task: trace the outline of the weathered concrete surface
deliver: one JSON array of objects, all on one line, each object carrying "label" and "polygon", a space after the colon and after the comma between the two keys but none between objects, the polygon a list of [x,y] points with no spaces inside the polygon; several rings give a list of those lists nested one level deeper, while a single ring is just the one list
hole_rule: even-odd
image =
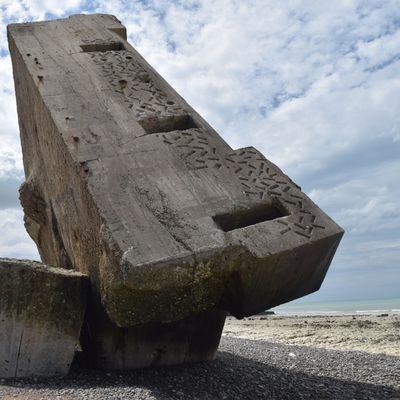
[{"label": "weathered concrete surface", "polygon": [[96,303],[92,302],[88,311],[88,325],[90,332],[83,332],[82,339],[82,346],[85,350],[85,358],[97,368],[119,370],[171,365],[187,362],[205,361],[214,359],[220,340],[225,320],[226,314],[223,310],[215,310],[198,313],[184,319],[169,323],[148,323],[126,328],[117,327],[107,316],[101,307],[95,307]]},{"label": "weathered concrete surface", "polygon": [[0,259],[0,378],[63,375],[67,374],[75,352],[75,347],[78,343],[85,309],[88,284],[87,278],[79,272],[58,268],[49,267],[40,263],[24,260]]},{"label": "weathered concrete surface", "polygon": [[319,288],[344,231],[325,214],[278,168],[252,147],[234,150],[166,83],[126,41],[125,29],[114,16],[102,15],[76,15],[65,20],[9,25],[8,36],[13,64],[26,182],[21,189],[21,199],[25,212],[27,229],[36,242],[44,261],[59,266],[69,266],[88,274],[111,321],[119,327],[131,327],[139,324],[177,321],[206,310],[223,309],[240,318],[310,293]]}]

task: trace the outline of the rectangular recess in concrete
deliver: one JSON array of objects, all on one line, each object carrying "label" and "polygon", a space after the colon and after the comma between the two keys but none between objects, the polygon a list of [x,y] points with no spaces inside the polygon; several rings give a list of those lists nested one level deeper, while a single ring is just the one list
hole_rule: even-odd
[{"label": "rectangular recess in concrete", "polygon": [[160,117],[154,117],[144,118],[138,121],[143,128],[148,134],[167,132],[179,130],[187,130],[193,128],[198,128],[191,116],[187,115],[170,115],[172,116]]},{"label": "rectangular recess in concrete", "polygon": [[88,52],[97,52],[116,51],[120,51],[125,50],[124,44],[121,42],[111,42],[109,43],[104,43],[84,44],[80,45],[80,46],[84,53]]},{"label": "rectangular recess in concrete", "polygon": [[236,210],[232,212],[217,215],[212,217],[216,223],[224,232],[228,232],[237,229],[257,224],[263,222],[273,220],[290,215],[282,205],[277,202],[274,202],[270,204],[263,204],[247,209]]}]

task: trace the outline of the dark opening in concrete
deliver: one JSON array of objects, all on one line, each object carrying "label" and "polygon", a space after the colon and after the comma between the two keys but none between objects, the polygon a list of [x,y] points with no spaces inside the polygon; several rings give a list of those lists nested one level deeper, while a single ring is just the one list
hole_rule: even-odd
[{"label": "dark opening in concrete", "polygon": [[249,209],[244,209],[236,210],[230,213],[220,214],[212,217],[216,223],[223,231],[227,232],[266,221],[269,221],[289,215],[288,211],[281,205],[279,201],[275,200],[270,204],[266,204],[258,205]]},{"label": "dark opening in concrete", "polygon": [[81,49],[85,52],[95,52],[116,51],[120,51],[125,50],[124,44],[121,42],[112,42],[108,43],[104,43],[86,44],[80,45]]},{"label": "dark opening in concrete", "polygon": [[155,116],[150,117],[142,118],[139,122],[144,129],[148,134],[156,133],[167,132],[178,130],[185,130],[193,128],[197,128],[195,121],[188,115],[172,115],[174,116],[159,117]]}]

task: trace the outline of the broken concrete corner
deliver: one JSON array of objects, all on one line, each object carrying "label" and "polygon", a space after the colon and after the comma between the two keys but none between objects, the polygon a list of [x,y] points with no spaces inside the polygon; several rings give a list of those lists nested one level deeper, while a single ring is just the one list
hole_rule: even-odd
[{"label": "broken concrete corner", "polygon": [[55,268],[33,261],[0,258],[0,378],[19,378],[24,377],[64,375],[68,372],[75,353],[75,348],[78,343],[85,311],[88,285],[87,277],[78,272],[59,268]]}]

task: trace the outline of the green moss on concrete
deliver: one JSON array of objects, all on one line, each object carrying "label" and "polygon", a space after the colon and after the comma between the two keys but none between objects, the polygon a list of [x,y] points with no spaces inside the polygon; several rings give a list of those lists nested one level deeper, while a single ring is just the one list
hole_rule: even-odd
[{"label": "green moss on concrete", "polygon": [[27,323],[33,323],[54,328],[68,335],[75,336],[79,334],[80,326],[85,308],[88,285],[88,280],[81,274],[65,272],[60,269],[48,268],[42,264],[26,261],[21,261],[5,259],[0,259],[0,310],[5,317],[23,320]]},{"label": "green moss on concrete", "polygon": [[[189,264],[182,264],[170,267],[172,272],[178,267],[183,273],[172,273],[159,277],[150,266],[146,279],[154,284],[154,290],[143,288],[139,285],[135,286],[135,282],[128,281],[123,285],[105,288],[103,299],[103,303],[112,320],[119,326],[130,326],[155,321],[159,321],[164,323],[182,319],[192,314],[211,309],[219,305],[226,291],[226,286],[231,274],[236,271],[243,270],[243,265],[249,262],[253,258],[250,254],[239,247],[231,247],[227,252],[212,256],[193,265]],[[246,269],[242,273],[247,274]]]}]

